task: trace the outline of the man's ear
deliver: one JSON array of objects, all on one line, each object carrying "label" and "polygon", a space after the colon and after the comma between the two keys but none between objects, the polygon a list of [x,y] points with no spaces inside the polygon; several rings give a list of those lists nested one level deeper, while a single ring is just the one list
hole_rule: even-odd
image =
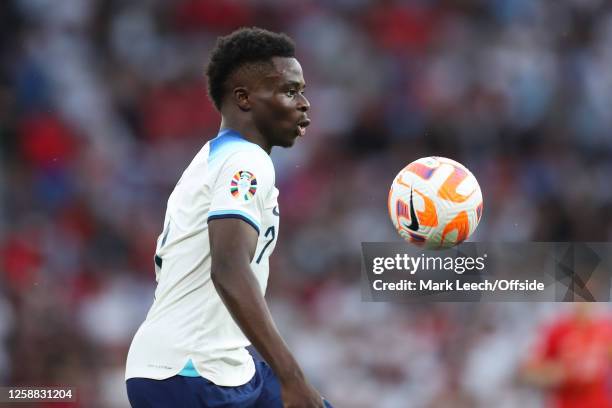
[{"label": "man's ear", "polygon": [[249,90],[245,87],[237,87],[233,89],[233,97],[235,102],[239,108],[243,111],[250,111],[251,107],[249,96]]}]

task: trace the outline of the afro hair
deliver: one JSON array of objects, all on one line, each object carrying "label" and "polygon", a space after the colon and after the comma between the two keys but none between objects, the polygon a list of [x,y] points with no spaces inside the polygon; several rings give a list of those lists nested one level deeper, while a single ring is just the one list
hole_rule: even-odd
[{"label": "afro hair", "polygon": [[220,110],[227,80],[237,69],[251,63],[266,63],[273,57],[295,57],[295,45],[292,39],[283,33],[276,33],[260,28],[254,27],[239,29],[226,36],[220,37],[211,53],[209,63],[206,70],[208,93],[216,108]]}]

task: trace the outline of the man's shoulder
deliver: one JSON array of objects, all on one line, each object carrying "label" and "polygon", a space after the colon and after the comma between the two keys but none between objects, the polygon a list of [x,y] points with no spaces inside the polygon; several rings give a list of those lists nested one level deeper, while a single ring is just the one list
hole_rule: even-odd
[{"label": "man's shoulder", "polygon": [[256,144],[237,136],[229,135],[222,135],[212,139],[209,143],[209,149],[208,160],[209,164],[221,164],[231,159],[233,161],[247,161],[267,166],[274,166],[269,156],[261,147]]}]

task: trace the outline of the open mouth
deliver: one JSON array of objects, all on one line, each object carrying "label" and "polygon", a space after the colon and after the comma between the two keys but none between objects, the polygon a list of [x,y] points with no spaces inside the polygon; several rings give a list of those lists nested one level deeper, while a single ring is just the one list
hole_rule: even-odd
[{"label": "open mouth", "polygon": [[302,136],[304,136],[306,132],[306,127],[309,126],[310,122],[310,120],[308,119],[304,119],[297,123],[297,135],[301,137]]}]

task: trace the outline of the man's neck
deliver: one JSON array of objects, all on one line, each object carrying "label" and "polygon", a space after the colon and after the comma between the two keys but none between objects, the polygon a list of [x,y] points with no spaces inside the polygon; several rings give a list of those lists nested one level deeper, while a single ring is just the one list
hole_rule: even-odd
[{"label": "man's neck", "polygon": [[235,131],[241,134],[243,138],[249,141],[258,145],[265,151],[270,154],[272,146],[269,146],[267,142],[261,133],[257,129],[252,122],[248,122],[239,120],[232,120],[222,115],[222,122],[221,120],[220,130],[230,129]]}]

